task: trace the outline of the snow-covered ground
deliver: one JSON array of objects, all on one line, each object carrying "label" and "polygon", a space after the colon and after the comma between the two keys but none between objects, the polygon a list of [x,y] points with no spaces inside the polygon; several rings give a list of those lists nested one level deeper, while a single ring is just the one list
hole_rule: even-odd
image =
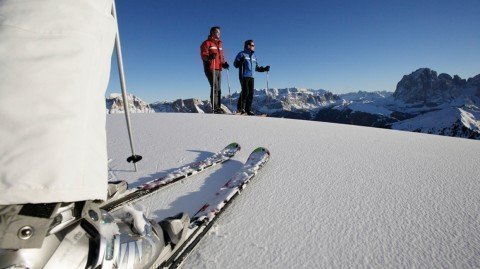
[{"label": "snow-covered ground", "polygon": [[167,188],[142,202],[151,217],[165,217],[183,210],[193,214],[203,202],[228,180],[256,146],[265,146],[273,153],[269,162],[221,217],[210,234],[206,236],[184,263],[184,268],[353,268],[480,268],[480,141],[381,129],[318,122],[268,118],[224,115],[155,113],[157,114],[132,114],[136,151],[145,158],[138,164],[139,172],[135,173],[131,164],[124,161],[130,154],[123,115],[108,115],[107,128],[111,179],[125,179],[133,185],[163,175],[174,168],[208,156],[233,141],[240,143],[243,149],[232,161]]},{"label": "snow-covered ground", "polygon": [[417,116],[417,117],[392,124],[392,129],[403,130],[419,130],[423,132],[429,132],[438,133],[443,129],[452,127],[452,123],[461,118],[462,125],[467,127],[471,130],[476,131],[480,130],[480,121],[476,120],[480,118],[480,113],[475,109],[448,107],[443,109],[430,112]]}]

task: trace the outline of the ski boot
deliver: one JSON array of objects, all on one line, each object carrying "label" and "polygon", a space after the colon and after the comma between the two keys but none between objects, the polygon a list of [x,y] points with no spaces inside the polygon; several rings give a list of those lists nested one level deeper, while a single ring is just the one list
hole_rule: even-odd
[{"label": "ski boot", "polygon": [[221,108],[217,108],[214,110],[214,114],[226,114],[226,111]]},{"label": "ski boot", "polygon": [[[163,220],[160,225],[153,221],[147,220],[143,213],[130,207],[125,207],[119,218],[99,208],[97,204],[90,202],[83,202],[78,221],[58,222],[70,206],[62,204],[51,213],[57,213],[63,207],[63,214],[48,217],[54,225],[42,229],[48,221],[40,221],[39,213],[35,218],[24,214],[29,213],[26,209],[13,210],[26,205],[20,205],[3,207],[0,211],[0,247],[0,268],[99,268],[106,269],[113,268],[138,269],[149,268],[162,262],[171,255],[174,245],[184,239],[188,229],[189,217],[185,213]],[[37,209],[42,208],[44,216],[48,205],[38,205]],[[73,208],[80,209],[79,205],[73,204]],[[75,209],[70,211],[75,213]]]}]

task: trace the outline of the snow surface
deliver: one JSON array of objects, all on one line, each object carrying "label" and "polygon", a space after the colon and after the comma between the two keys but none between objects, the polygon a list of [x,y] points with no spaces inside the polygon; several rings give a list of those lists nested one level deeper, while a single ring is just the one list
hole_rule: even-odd
[{"label": "snow surface", "polygon": [[141,202],[151,217],[163,218],[185,210],[191,215],[234,174],[255,147],[264,146],[272,152],[270,161],[221,217],[211,231],[185,261],[184,268],[315,268],[333,267],[386,268],[400,267],[413,268],[480,268],[480,153],[480,142],[471,140],[347,125],[273,118],[202,114],[156,114],[131,114],[136,152],[144,157],[138,164],[139,172],[135,173],[132,166],[124,160],[131,155],[123,115],[108,115],[107,123],[110,179],[124,179],[135,185],[163,175],[183,165],[209,156],[233,141],[240,143],[242,149],[231,161],[169,187]]}]

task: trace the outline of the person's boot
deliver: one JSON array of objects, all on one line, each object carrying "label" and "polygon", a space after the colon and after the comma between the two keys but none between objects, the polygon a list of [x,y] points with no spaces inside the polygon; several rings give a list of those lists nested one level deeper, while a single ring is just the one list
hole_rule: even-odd
[{"label": "person's boot", "polygon": [[102,210],[101,222],[98,228],[89,225],[90,221],[82,223],[83,229],[89,234],[89,247],[87,265],[91,268],[96,268],[100,265],[102,269],[137,268],[151,268],[157,261],[166,247],[166,239],[164,233],[159,224],[152,220],[148,220],[142,212],[137,210],[130,206],[125,206],[121,215],[116,217],[107,212]]},{"label": "person's boot", "polygon": [[222,108],[221,107],[216,109],[216,114],[226,114],[226,111]]},{"label": "person's boot", "polygon": [[[0,246],[0,268],[100,268],[104,269],[115,268],[149,268],[159,262],[158,258],[167,255],[172,248],[166,248],[166,244],[175,244],[183,240],[187,231],[189,223],[189,217],[185,213],[165,220],[161,223],[165,228],[165,233],[157,223],[146,219],[142,212],[126,206],[122,215],[116,218],[106,211],[98,209],[96,203],[84,202],[73,203],[74,208],[80,208],[78,204],[84,205],[81,211],[81,219],[66,224],[58,216],[50,218],[64,225],[44,225],[47,221],[38,221],[38,219],[46,216],[47,208],[44,204],[36,205],[44,215],[37,214],[35,217],[22,214],[32,214],[32,205],[15,212],[18,207],[24,208],[23,205],[8,206],[0,208],[0,218],[1,222],[0,231]],[[22,226],[18,231],[12,232],[18,226]],[[59,208],[55,207],[53,212],[58,212]],[[65,204],[61,204],[65,214]],[[46,228],[42,228],[42,223]]]},{"label": "person's boot", "polygon": [[246,114],[250,116],[252,116],[256,114],[252,111],[247,111]]}]

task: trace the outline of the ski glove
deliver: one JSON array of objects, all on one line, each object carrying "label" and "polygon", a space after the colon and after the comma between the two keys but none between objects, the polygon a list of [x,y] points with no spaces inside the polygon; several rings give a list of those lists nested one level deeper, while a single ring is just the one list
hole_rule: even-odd
[{"label": "ski glove", "polygon": [[216,57],[216,53],[211,53],[209,56],[209,60],[214,60]]},{"label": "ski glove", "polygon": [[267,67],[258,67],[257,66],[256,71],[261,72],[269,72],[270,70],[270,66],[265,66]]},{"label": "ski glove", "polygon": [[229,69],[229,64],[226,62],[222,64],[222,67],[225,69]]}]

